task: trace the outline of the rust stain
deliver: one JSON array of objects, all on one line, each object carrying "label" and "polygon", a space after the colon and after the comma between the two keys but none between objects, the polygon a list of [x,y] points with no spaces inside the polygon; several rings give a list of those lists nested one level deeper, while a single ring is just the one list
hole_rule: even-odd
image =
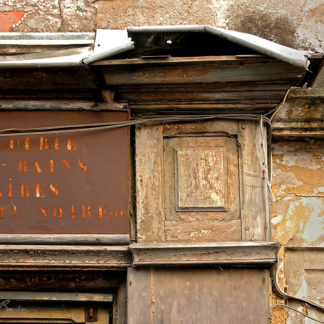
[{"label": "rust stain", "polygon": [[10,32],[12,27],[13,27],[19,23],[23,18],[26,14],[26,12],[20,11],[10,11],[8,12],[0,12],[0,32]]}]

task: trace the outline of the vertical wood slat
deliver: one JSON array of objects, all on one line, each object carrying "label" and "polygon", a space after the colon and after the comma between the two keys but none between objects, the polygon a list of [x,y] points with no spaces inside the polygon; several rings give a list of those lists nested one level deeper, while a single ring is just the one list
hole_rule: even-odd
[{"label": "vertical wood slat", "polygon": [[247,241],[251,240],[262,241],[269,239],[268,231],[269,227],[267,223],[268,214],[268,198],[266,189],[267,179],[267,157],[266,134],[265,128],[261,129],[260,123],[246,121],[242,121],[240,125],[239,141],[241,146],[241,168],[240,172],[241,176],[241,208],[242,230],[242,239]]},{"label": "vertical wood slat", "polygon": [[138,242],[162,242],[165,240],[164,225],[165,220],[163,202],[164,193],[163,174],[163,145],[162,126],[148,126],[144,127],[138,127],[136,130],[136,184],[137,206],[137,226],[138,230],[137,235]]}]

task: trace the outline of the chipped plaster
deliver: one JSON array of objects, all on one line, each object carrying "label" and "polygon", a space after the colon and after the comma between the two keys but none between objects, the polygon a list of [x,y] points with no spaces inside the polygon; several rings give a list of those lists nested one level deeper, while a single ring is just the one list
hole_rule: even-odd
[{"label": "chipped plaster", "polygon": [[27,32],[84,31],[92,31],[97,28],[122,29],[130,26],[153,25],[180,25],[189,24],[208,25],[236,30],[255,34],[282,44],[302,49],[310,49],[320,51],[324,50],[324,32],[323,15],[324,5],[322,0],[317,1],[303,0],[273,0],[266,2],[259,0],[195,0],[191,1],[183,0],[168,0],[164,1],[152,0],[55,0],[48,1],[43,0],[0,0],[0,7],[2,12],[15,11],[21,11],[28,12],[22,24],[12,27],[12,31]]}]

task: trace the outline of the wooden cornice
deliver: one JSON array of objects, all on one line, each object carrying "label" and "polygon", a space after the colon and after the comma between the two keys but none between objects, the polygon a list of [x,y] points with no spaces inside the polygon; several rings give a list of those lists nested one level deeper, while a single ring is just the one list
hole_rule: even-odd
[{"label": "wooden cornice", "polygon": [[236,266],[240,265],[249,266],[269,266],[276,262],[276,256],[279,246],[276,242],[223,242],[221,243],[209,243],[183,244],[177,243],[145,244],[146,243],[131,244],[130,247],[133,257],[133,266],[186,266],[217,265],[225,265]]},{"label": "wooden cornice", "polygon": [[22,245],[18,244],[4,245],[0,245],[0,270],[99,270],[119,270],[134,266],[176,266],[180,267],[195,266],[205,266],[218,265],[258,267],[267,267],[276,262],[276,255],[279,245],[273,242],[228,242],[226,243],[162,243],[156,244],[135,243],[128,246],[98,246],[82,245],[78,246],[56,245]]}]

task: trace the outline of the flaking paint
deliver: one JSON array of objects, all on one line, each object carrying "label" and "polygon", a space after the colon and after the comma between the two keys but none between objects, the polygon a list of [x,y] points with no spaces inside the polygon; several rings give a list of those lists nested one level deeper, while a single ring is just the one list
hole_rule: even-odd
[{"label": "flaking paint", "polygon": [[20,0],[0,0],[0,7],[2,12],[17,11],[23,11],[27,12],[25,19],[21,24],[13,27],[13,31],[22,32],[92,31],[96,28],[123,29],[130,26],[161,25],[208,25],[251,33],[292,47],[310,49],[319,51],[323,49],[324,34],[323,29],[323,3],[303,0],[289,0],[285,1],[273,0],[266,2],[259,0],[233,0],[229,1],[221,0],[203,0],[199,1],[171,0],[162,1],[154,0],[60,0],[50,1]]},{"label": "flaking paint", "polygon": [[[298,256],[298,252],[295,257],[287,260],[286,249],[293,249],[288,252],[293,255],[297,251],[308,251],[310,257],[320,247],[324,247],[324,197],[323,193],[324,179],[324,144],[319,140],[310,139],[306,141],[296,140],[283,140],[272,144],[273,166],[272,190],[275,200],[271,205],[272,238],[282,244],[282,248],[278,254],[278,282],[282,290],[296,296],[307,297],[313,289],[305,278],[307,271],[298,271],[294,274],[284,272],[286,268],[295,269],[295,265],[290,262],[297,262],[296,269],[301,261]],[[289,311],[283,307],[277,307],[272,310],[271,324],[279,324],[292,323],[297,320],[301,323],[308,323],[302,316]],[[284,301],[272,291],[271,306]],[[308,269],[314,267],[318,274],[322,273],[323,269],[312,264],[307,264]],[[290,305],[299,309],[299,303]],[[291,289],[292,285],[298,288]]]}]

